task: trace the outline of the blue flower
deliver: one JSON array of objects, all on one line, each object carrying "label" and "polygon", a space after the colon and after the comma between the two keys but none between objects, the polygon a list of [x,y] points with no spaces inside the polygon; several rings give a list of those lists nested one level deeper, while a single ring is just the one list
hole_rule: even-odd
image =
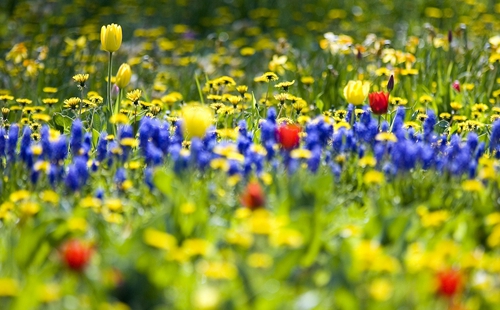
[{"label": "blue flower", "polygon": [[108,143],[107,138],[106,140],[107,134],[106,132],[102,132],[99,137],[98,142],[96,148],[96,160],[100,162],[104,161],[107,155],[108,151],[107,147]]},{"label": "blue flower", "polygon": [[25,126],[23,130],[23,134],[21,140],[20,146],[20,150],[19,154],[20,158],[23,162],[27,162],[27,158],[29,150],[30,150],[31,142],[31,130],[29,126]]},{"label": "blue flower", "polygon": [[42,155],[43,158],[49,158],[51,157],[50,134],[50,129],[48,125],[43,125],[40,131],[41,142],[40,140],[40,142],[43,150]]},{"label": "blue flower", "polygon": [[5,150],[7,142],[5,136],[6,134],[4,128],[0,127],[0,158],[4,156],[5,154]]},{"label": "blue flower", "polygon": [[65,183],[68,188],[72,191],[75,192],[79,190],[80,188],[79,176],[75,166],[71,165],[68,170],[68,172],[65,179]]},{"label": "blue flower", "polygon": [[471,152],[475,152],[477,147],[479,143],[478,139],[478,135],[474,132],[472,132],[468,134],[467,139],[467,144],[471,151]]},{"label": "blue flower", "polygon": [[498,155],[500,148],[499,149],[500,143],[500,119],[496,119],[492,126],[492,127],[490,139],[490,152],[497,151],[497,155]]},{"label": "blue flower", "polygon": [[76,119],[73,123],[71,131],[70,142],[70,149],[72,153],[76,155],[79,154],[80,150],[82,146],[83,132],[83,125],[80,119]]},{"label": "blue flower", "polygon": [[114,182],[119,186],[123,185],[122,184],[126,179],[126,172],[124,168],[118,168],[116,172],[114,178]]},{"label": "blue flower", "polygon": [[123,125],[118,128],[118,136],[120,140],[126,138],[132,138],[134,137],[133,133],[133,129],[132,126],[128,125]]},{"label": "blue flower", "polygon": [[16,153],[17,145],[19,134],[19,126],[16,124],[12,124],[14,125],[11,125],[9,130],[7,144],[6,149],[6,153],[9,161],[13,162],[12,163],[16,161]]}]

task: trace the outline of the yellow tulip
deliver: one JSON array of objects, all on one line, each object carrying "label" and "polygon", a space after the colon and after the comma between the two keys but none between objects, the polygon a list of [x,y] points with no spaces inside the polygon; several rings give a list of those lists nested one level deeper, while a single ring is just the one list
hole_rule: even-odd
[{"label": "yellow tulip", "polygon": [[357,81],[350,80],[344,89],[344,96],[348,102],[354,105],[362,105],[366,99],[368,95],[369,90],[370,86],[369,82]]},{"label": "yellow tulip", "polygon": [[101,31],[101,36],[100,34],[102,49],[111,53],[116,51],[120,48],[122,41],[122,29],[120,25],[114,24],[110,24],[112,25],[102,26]]},{"label": "yellow tulip", "polygon": [[125,88],[129,83],[131,78],[132,72],[130,66],[125,63],[120,66],[116,76],[116,85],[121,89]]},{"label": "yellow tulip", "polygon": [[213,121],[213,111],[209,107],[200,105],[187,105],[182,108],[181,112],[183,121],[182,126],[183,131],[184,135],[187,139],[194,137],[202,138],[205,134],[208,128],[212,125]]}]

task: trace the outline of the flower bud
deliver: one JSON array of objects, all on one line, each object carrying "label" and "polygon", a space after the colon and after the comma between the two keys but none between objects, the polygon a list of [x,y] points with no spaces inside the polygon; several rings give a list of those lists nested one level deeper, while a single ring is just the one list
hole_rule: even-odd
[{"label": "flower bud", "polygon": [[395,76],[391,75],[387,84],[387,88],[388,92],[391,92],[394,88],[394,77]]},{"label": "flower bud", "polygon": [[129,83],[131,78],[132,72],[130,66],[125,63],[120,66],[116,76],[116,85],[121,89],[125,88]]},{"label": "flower bud", "polygon": [[102,26],[100,35],[101,41],[102,49],[111,53],[116,51],[120,48],[122,41],[122,29],[120,25],[114,24],[110,24],[112,25]]}]

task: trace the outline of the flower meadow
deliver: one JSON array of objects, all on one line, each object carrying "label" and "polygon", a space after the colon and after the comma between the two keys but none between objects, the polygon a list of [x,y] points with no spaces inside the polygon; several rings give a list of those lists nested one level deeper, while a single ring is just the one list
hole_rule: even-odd
[{"label": "flower meadow", "polygon": [[496,309],[500,308],[500,4],[487,0],[341,1],[309,0],[243,1],[164,0],[160,1],[8,1],[0,13],[0,309]]}]

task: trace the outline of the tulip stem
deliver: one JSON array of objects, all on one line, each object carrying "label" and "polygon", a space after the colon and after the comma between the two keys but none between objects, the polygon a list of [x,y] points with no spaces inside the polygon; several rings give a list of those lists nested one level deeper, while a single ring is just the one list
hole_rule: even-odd
[{"label": "tulip stem", "polygon": [[108,74],[108,80],[107,97],[108,115],[108,117],[110,117],[113,110],[112,108],[111,101],[111,83],[112,65],[112,52],[109,52]]},{"label": "tulip stem", "polygon": [[378,116],[378,129],[380,132],[381,122],[381,117],[383,116],[379,115]]}]

